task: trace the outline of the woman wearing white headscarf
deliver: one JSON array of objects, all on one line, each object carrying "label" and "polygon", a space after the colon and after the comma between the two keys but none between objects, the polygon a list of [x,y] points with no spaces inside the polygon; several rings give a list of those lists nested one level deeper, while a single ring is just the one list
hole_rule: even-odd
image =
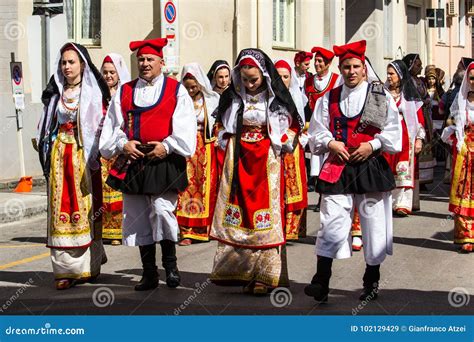
[{"label": "woman wearing white headscarf", "polygon": [[402,125],[402,151],[395,154],[383,153],[388,162],[393,172],[396,184],[396,188],[392,190],[393,208],[394,213],[400,216],[407,216],[412,213],[413,195],[413,190],[415,186],[415,173],[416,157],[420,152],[422,148],[422,143],[425,136],[423,111],[422,109],[423,103],[417,90],[411,80],[408,68],[402,60],[396,60],[387,65],[387,79],[386,86],[396,103],[398,108]]},{"label": "woman wearing white headscarf", "polygon": [[272,62],[264,52],[258,49],[244,49],[240,53],[232,73],[232,84],[223,94],[220,100],[218,114],[222,129],[218,134],[218,146],[226,152],[211,232],[211,237],[219,241],[210,278],[214,284],[232,286],[244,285],[244,291],[256,294],[265,294],[269,289],[289,285],[286,263],[284,219],[284,188],[281,157],[283,151],[293,151],[293,140],[305,123],[299,115],[290,93],[283,83]]},{"label": "woman wearing white headscarf", "polygon": [[184,66],[181,75],[183,84],[193,100],[195,113],[198,123],[196,152],[192,157],[187,159],[188,186],[178,196],[177,218],[180,226],[181,240],[179,244],[183,246],[190,245],[193,241],[200,241],[205,242],[209,241],[209,229],[212,221],[217,193],[217,162],[216,158],[213,131],[215,120],[214,112],[218,106],[220,95],[213,91],[209,81],[201,67],[196,63],[189,63]]},{"label": "woman wearing white headscarf", "polygon": [[109,90],[99,71],[94,66],[86,49],[79,44],[68,43],[63,46],[58,54],[54,74],[42,96],[45,109],[38,126],[38,144],[40,159],[48,185],[48,240],[47,245],[50,249],[54,275],[57,289],[61,290],[69,288],[79,282],[91,280],[99,275],[101,263],[106,261],[101,239],[101,202],[100,169],[98,147],[98,130],[107,104],[110,99]]},{"label": "woman wearing white headscarf", "polygon": [[[285,207],[286,227],[285,231],[287,240],[298,240],[300,233],[305,233],[306,229],[306,209],[308,205],[308,190],[304,148],[308,140],[308,133],[301,133],[298,138],[299,142],[292,153],[285,153],[283,156],[283,161],[285,185]],[[300,90],[297,76],[294,68],[288,60],[283,59],[275,60],[275,67],[278,73],[282,78],[283,82],[289,89],[302,121],[306,122],[304,108],[308,101],[307,97]]]},{"label": "woman wearing white headscarf", "polygon": [[[101,158],[102,183],[103,191],[103,211],[102,216],[103,234],[102,236],[105,241],[110,241],[111,245],[120,245],[122,238],[122,208],[123,204],[122,193],[111,188],[106,182],[110,170],[116,158],[109,159]],[[104,59],[102,63],[101,72],[109,88],[111,95],[114,96],[118,88],[131,80],[130,74],[124,59],[121,55],[114,53],[109,53]]]},{"label": "woman wearing white headscarf", "polygon": [[462,244],[460,252],[465,253],[469,253],[473,251],[474,237],[474,232],[472,228],[474,224],[474,184],[473,180],[474,156],[474,62],[469,64],[464,77],[460,89],[450,109],[451,114],[454,118],[454,124],[445,128],[441,137],[443,141],[452,145],[453,161],[450,197],[449,210],[454,213],[454,244]]}]

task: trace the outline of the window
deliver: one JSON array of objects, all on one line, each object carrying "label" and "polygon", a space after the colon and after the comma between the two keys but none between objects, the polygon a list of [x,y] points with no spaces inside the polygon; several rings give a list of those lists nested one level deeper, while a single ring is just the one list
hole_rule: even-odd
[{"label": "window", "polygon": [[278,47],[295,48],[295,0],[273,0],[273,45]]},{"label": "window", "polygon": [[[447,41],[447,31],[446,24],[447,26],[446,17],[445,15],[445,27],[440,27],[436,30],[438,31],[437,37],[438,43],[446,43]],[[446,15],[446,8],[447,10],[446,4],[446,0],[438,0],[438,8],[440,9],[444,9]]]},{"label": "window", "polygon": [[100,45],[101,31],[101,0],[64,0],[68,31],[68,38],[72,41],[86,45]]},{"label": "window", "polygon": [[465,1],[463,0],[459,2],[458,32],[458,45],[461,46],[465,46],[465,29],[466,25],[465,8]]}]

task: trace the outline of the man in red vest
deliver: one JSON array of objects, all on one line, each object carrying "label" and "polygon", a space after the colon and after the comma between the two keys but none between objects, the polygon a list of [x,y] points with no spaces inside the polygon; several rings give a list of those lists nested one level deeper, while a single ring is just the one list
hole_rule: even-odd
[{"label": "man in red vest", "polygon": [[304,92],[304,86],[306,79],[312,75],[309,71],[311,59],[312,59],[312,53],[303,51],[300,51],[295,54],[294,58],[295,70],[297,77],[298,83],[301,91]]},{"label": "man in red vest", "polygon": [[[339,75],[329,71],[332,61],[334,57],[334,53],[331,51],[321,47],[314,47],[311,51],[314,55],[314,63],[316,74],[309,76],[305,82],[305,93],[309,101],[308,103],[312,114],[316,106],[317,100],[324,96],[324,94],[333,88],[338,81]],[[319,175],[322,159],[321,161],[322,156],[310,155],[310,162],[307,168],[309,172],[308,177],[309,181],[308,187],[309,191],[314,191],[315,178]],[[320,200],[313,211],[318,212],[320,209]]]},{"label": "man in red vest", "polygon": [[158,39],[130,42],[130,49],[137,52],[139,78],[123,85],[114,97],[106,117],[100,140],[100,150],[103,156],[108,159],[118,155],[107,182],[112,187],[123,192],[123,229],[124,245],[139,246],[141,259],[143,266],[143,277],[134,289],[140,291],[155,289],[158,285],[158,272],[156,264],[156,242],[160,243],[162,251],[162,264],[166,272],[166,282],[169,287],[177,287],[180,283],[180,276],[178,271],[175,245],[178,239],[179,228],[174,212],[176,208],[178,193],[186,188],[188,182],[186,171],[186,157],[191,157],[195,150],[197,124],[192,101],[184,87],[178,81],[162,75],[163,57],[162,48],[167,44],[167,39]]},{"label": "man in red vest", "polygon": [[319,301],[327,301],[329,292],[329,283],[333,259],[349,258],[352,252],[350,234],[354,207],[358,208],[362,230],[366,268],[363,280],[363,289],[359,300],[371,300],[377,298],[380,275],[380,265],[387,255],[392,255],[392,206],[391,191],[395,186],[395,180],[388,164],[381,152],[396,153],[400,151],[402,146],[401,126],[397,107],[391,95],[385,90],[382,83],[370,83],[366,81],[365,51],[366,41],[360,41],[342,46],[334,46],[334,52],[339,58],[339,67],[344,83],[328,92],[320,99],[310,125],[310,131],[315,132],[310,138],[312,152],[318,154],[328,154],[320,173],[316,190],[322,194],[320,218],[320,227],[316,240],[317,271],[309,285],[305,287],[305,294]]}]

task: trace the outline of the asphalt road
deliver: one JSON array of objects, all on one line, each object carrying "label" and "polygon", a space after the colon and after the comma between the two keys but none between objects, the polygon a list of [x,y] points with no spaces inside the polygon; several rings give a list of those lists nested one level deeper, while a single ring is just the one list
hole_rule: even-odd
[{"label": "asphalt road", "polygon": [[[204,243],[178,248],[178,263],[182,277],[182,286],[176,289],[170,289],[161,281],[158,290],[146,292],[134,292],[133,287],[140,277],[141,273],[138,248],[119,246],[105,246],[109,262],[103,266],[101,275],[96,283],[81,285],[66,291],[55,291],[48,249],[44,245],[45,241],[46,217],[42,216],[12,224],[0,225],[0,314],[62,315],[93,314],[140,315],[144,314],[177,315],[201,314],[206,315],[254,314],[287,315],[463,315],[472,314],[474,301],[473,255],[458,254],[452,242],[453,224],[448,211],[448,187],[438,180],[422,195],[421,210],[409,218],[394,218],[394,255],[387,258],[381,269],[382,274],[379,299],[363,304],[358,299],[365,265],[362,252],[356,252],[351,259],[334,261],[329,304],[318,304],[304,295],[303,288],[310,280],[315,270],[314,237],[319,226],[319,214],[310,210],[308,216],[308,238],[288,245],[288,265],[291,282],[290,289],[278,291],[272,296],[257,297],[243,294],[240,287],[218,287],[208,282],[217,242]],[[310,204],[315,204],[317,194],[311,193]],[[165,272],[160,269],[161,280]],[[437,170],[438,177],[443,168]]]}]

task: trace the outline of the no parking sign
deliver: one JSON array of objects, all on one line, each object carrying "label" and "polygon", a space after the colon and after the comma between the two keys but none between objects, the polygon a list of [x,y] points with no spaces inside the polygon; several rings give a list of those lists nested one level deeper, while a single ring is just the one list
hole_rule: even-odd
[{"label": "no parking sign", "polygon": [[161,0],[161,27],[162,37],[167,38],[168,44],[163,48],[165,65],[163,71],[166,73],[170,73],[177,74],[179,71],[179,38],[178,15],[178,2],[171,0]]},{"label": "no parking sign", "polygon": [[25,108],[24,99],[23,77],[22,68],[22,62],[10,62],[11,79],[12,87],[12,92],[15,104],[15,108],[18,110],[22,110]]}]

